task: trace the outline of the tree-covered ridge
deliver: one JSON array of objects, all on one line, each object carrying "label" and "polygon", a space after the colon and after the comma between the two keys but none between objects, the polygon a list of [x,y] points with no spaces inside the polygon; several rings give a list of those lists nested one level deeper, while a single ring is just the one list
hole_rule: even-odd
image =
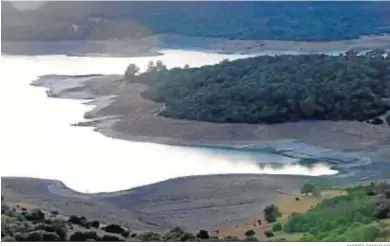
[{"label": "tree-covered ridge", "polygon": [[390,125],[390,117],[385,115],[386,111],[390,109],[390,56],[381,50],[374,50],[364,54],[360,54],[352,51],[336,56],[322,54],[263,56],[232,61],[224,61],[216,65],[193,68],[158,69],[147,72],[135,77],[133,81],[143,82],[150,85],[150,89],[144,93],[143,97],[165,104],[164,110],[160,114],[167,117],[221,123],[278,123],[302,120],[350,120],[369,121],[375,124],[380,124],[387,120]]},{"label": "tree-covered ridge", "polygon": [[15,10],[9,3],[2,1],[2,30],[3,40],[38,40],[107,39],[129,37],[143,37],[155,34],[167,33],[182,35],[222,38],[226,39],[320,41],[353,39],[363,35],[372,35],[390,33],[390,19],[389,14],[390,6],[389,2],[242,2],[142,2],[48,2],[36,11],[25,11],[21,13]]}]

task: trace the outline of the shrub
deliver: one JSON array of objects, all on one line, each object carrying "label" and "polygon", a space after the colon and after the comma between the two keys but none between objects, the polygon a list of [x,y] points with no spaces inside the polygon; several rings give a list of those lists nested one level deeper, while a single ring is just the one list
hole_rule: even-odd
[{"label": "shrub", "polygon": [[137,233],[133,233],[130,235],[131,238],[135,238],[137,235]]},{"label": "shrub", "polygon": [[80,217],[73,215],[69,217],[68,222],[73,223],[71,224],[82,225],[85,223],[85,220],[83,220],[83,218],[85,219],[85,217]]},{"label": "shrub", "polygon": [[374,217],[378,219],[383,219],[390,218],[390,201],[386,200],[380,200],[382,201],[378,201],[375,205],[373,213]]},{"label": "shrub", "polygon": [[111,224],[101,229],[104,230],[106,232],[111,233],[115,233],[120,234],[124,232],[125,230],[120,226],[116,224]]},{"label": "shrub", "polygon": [[264,232],[266,233],[264,233],[267,238],[274,237],[274,233],[272,231],[268,230],[266,231]]},{"label": "shrub", "polygon": [[42,241],[42,232],[40,231],[35,231],[28,233],[26,237],[26,241],[31,242]]},{"label": "shrub", "polygon": [[300,201],[300,198],[299,197],[295,197],[295,201]]},{"label": "shrub", "polygon": [[196,238],[195,237],[192,233],[187,232],[181,235],[183,236],[180,237],[180,241],[189,242],[187,241],[192,241]]},{"label": "shrub", "polygon": [[47,232],[43,233],[42,237],[43,241],[51,241],[49,242],[57,241],[61,241],[59,235],[53,232]]},{"label": "shrub", "polygon": [[277,231],[281,231],[282,229],[282,224],[280,223],[276,223],[274,226],[273,224],[272,231],[276,232]]},{"label": "shrub", "polygon": [[91,222],[91,226],[95,228],[99,228],[100,224],[99,221],[95,220]]},{"label": "shrub", "polygon": [[278,207],[275,205],[273,204],[268,206],[262,211],[264,212],[264,216],[267,222],[270,223],[275,222],[277,217],[280,217],[281,215],[281,214]]},{"label": "shrub", "polygon": [[201,239],[206,240],[210,238],[208,231],[204,230],[200,230],[196,235],[196,239],[197,238]]},{"label": "shrub", "polygon": [[8,236],[4,237],[2,237],[1,240],[3,242],[16,242],[16,239],[12,237]]},{"label": "shrub", "polygon": [[57,211],[51,211],[51,215],[56,216],[60,213]]},{"label": "shrub", "polygon": [[308,184],[304,184],[301,188],[301,194],[306,194],[307,197],[308,193],[311,193],[316,189],[314,185],[307,183]]},{"label": "shrub", "polygon": [[130,233],[130,231],[129,230],[125,230],[120,234],[125,238],[129,237]]},{"label": "shrub", "polygon": [[79,231],[78,231],[74,233],[70,236],[69,241],[78,242],[82,242],[87,240],[86,236],[84,235],[85,234]]},{"label": "shrub", "polygon": [[255,231],[253,230],[249,230],[245,232],[245,236],[247,237],[251,237],[255,235]]},{"label": "shrub", "polygon": [[33,209],[33,210],[25,214],[25,216],[26,220],[30,221],[34,221],[38,222],[39,221],[43,221],[45,218],[45,216],[43,212],[39,209]]},{"label": "shrub", "polygon": [[60,220],[54,220],[51,226],[54,232],[59,236],[61,241],[65,241],[66,239],[67,234],[67,230],[66,223],[64,221]]},{"label": "shrub", "polygon": [[71,235],[69,240],[72,241],[80,242],[90,240],[99,240],[99,238],[96,232],[92,231],[86,231],[82,232],[78,231]]}]

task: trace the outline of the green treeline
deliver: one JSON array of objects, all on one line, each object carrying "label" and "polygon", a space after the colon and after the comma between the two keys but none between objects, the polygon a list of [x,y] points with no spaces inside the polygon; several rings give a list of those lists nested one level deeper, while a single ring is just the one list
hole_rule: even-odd
[{"label": "green treeline", "polygon": [[[2,1],[2,40],[68,40],[109,39],[130,37],[137,38],[158,34],[172,34],[230,39],[315,41],[322,41],[341,40],[358,38],[363,35],[373,35],[390,33],[389,3],[384,1],[380,2],[367,1],[351,2],[209,2],[205,1],[197,2],[161,2],[157,1],[151,2],[142,1],[138,2],[47,2],[39,8],[33,11],[18,12],[10,2]],[[173,41],[167,41],[168,46]]]},{"label": "green treeline", "polygon": [[[147,69],[149,71],[128,80],[148,84],[151,88],[143,94],[144,97],[166,105],[160,115],[173,118],[224,123],[278,123],[302,120],[348,120],[369,121],[374,124],[382,124],[386,117],[378,118],[390,109],[390,55],[384,56],[385,50],[373,50],[360,56],[357,52],[352,51],[336,56],[322,54],[263,56],[232,61],[224,61],[216,65],[206,66],[199,68],[176,68],[168,70],[163,67],[159,69]],[[390,125],[390,116],[387,120]]]}]

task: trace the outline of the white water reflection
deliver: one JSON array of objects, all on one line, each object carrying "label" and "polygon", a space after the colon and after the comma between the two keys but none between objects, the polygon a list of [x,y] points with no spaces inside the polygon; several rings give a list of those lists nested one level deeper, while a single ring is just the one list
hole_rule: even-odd
[{"label": "white water reflection", "polygon": [[[214,54],[190,51],[164,50],[164,56],[154,57],[122,58],[93,57],[39,56],[35,57],[15,56],[1,56],[1,109],[2,117],[0,131],[2,150],[0,156],[1,176],[24,176],[42,178],[58,179],[77,191],[88,192],[114,191],[152,183],[176,177],[192,175],[237,173],[301,174],[314,176],[336,174],[324,164],[319,164],[311,169],[298,165],[292,165],[294,160],[287,158],[282,161],[286,165],[279,169],[268,165],[260,168],[252,157],[243,158],[236,154],[223,155],[192,148],[168,146],[150,143],[138,143],[108,138],[95,132],[92,128],[80,127],[70,127],[70,124],[83,120],[84,112],[92,108],[78,101],[74,100],[48,98],[45,93],[45,89],[29,86],[31,82],[41,75],[54,74],[74,75],[89,74],[121,74],[129,63],[135,63],[143,69],[150,60],[162,60],[168,67],[183,66],[188,63],[191,67],[215,63],[227,58],[236,59],[245,56]],[[264,161],[274,161],[282,156],[264,155]]]}]

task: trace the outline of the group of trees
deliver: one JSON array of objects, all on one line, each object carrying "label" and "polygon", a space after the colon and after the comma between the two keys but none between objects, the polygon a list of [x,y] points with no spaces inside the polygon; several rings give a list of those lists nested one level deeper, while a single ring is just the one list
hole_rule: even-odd
[{"label": "group of trees", "polygon": [[348,189],[346,195],[338,196],[330,199],[326,199],[304,214],[293,214],[283,226],[283,231],[287,233],[304,233],[301,239],[303,241],[373,241],[377,240],[382,241],[386,241],[390,235],[390,231],[382,220],[390,218],[390,184],[386,182],[380,183],[373,183],[367,186],[360,186]]},{"label": "group of trees", "polygon": [[198,68],[178,68],[148,72],[139,75],[137,81],[149,84],[150,88],[143,96],[157,102],[164,103],[165,107],[161,115],[174,118],[222,123],[278,123],[302,120],[355,120],[378,124],[384,122],[380,118],[390,107],[390,54],[382,50],[373,50],[364,54],[352,51],[336,56],[322,54],[263,56],[232,61],[224,61],[215,65]]},{"label": "group of trees", "polygon": [[[160,2],[74,2],[70,3],[48,2],[34,11],[25,11],[21,14],[10,2],[2,2],[2,32],[4,40],[40,40],[111,39],[129,37],[138,38],[156,34],[171,34],[229,39],[294,40],[321,41],[358,38],[363,35],[372,35],[390,32],[388,14],[389,4],[385,2],[186,2]],[[177,43],[167,40],[167,45]],[[188,47],[192,44],[180,44]]]}]

